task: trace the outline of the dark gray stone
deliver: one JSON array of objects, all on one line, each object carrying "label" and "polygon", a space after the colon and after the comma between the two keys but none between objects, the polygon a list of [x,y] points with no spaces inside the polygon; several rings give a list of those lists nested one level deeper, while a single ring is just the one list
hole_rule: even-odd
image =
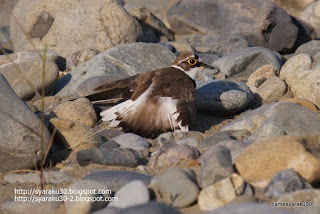
[{"label": "dark gray stone", "polygon": [[232,203],[230,204],[213,210],[205,213],[206,214],[231,214],[229,213],[236,214],[258,214],[256,213],[263,214],[268,214],[272,213],[273,214],[293,214],[293,212],[291,211],[271,207],[270,204],[263,203],[257,204],[259,203]]},{"label": "dark gray stone", "polygon": [[107,148],[103,147],[105,148],[96,148],[84,150],[79,151],[77,154],[77,161],[81,166],[85,166],[93,163],[96,164],[109,165],[114,166],[118,166],[135,167],[138,165],[139,157],[138,153],[132,149],[118,148],[113,149]]},{"label": "dark gray stone", "polygon": [[297,38],[298,33],[298,29],[292,21],[290,16],[282,9],[270,1],[258,0],[250,0],[244,1],[230,0],[226,1],[220,0],[203,0],[200,2],[196,0],[181,0],[168,10],[168,20],[173,31],[178,34],[184,34],[207,33],[212,32],[233,34],[234,33],[240,34],[247,39],[251,46],[260,46],[269,48],[276,51],[284,51],[293,47]]},{"label": "dark gray stone", "polygon": [[179,214],[179,212],[173,208],[170,207],[164,204],[159,203],[155,202],[148,202],[150,203],[135,206],[127,208],[127,209],[120,210],[117,214],[139,214],[144,213],[161,214],[165,214],[163,213],[170,214]]},{"label": "dark gray stone", "polygon": [[73,97],[89,95],[93,93],[93,89],[103,84],[137,74],[156,69],[170,66],[176,56],[166,48],[160,45],[145,43],[133,43],[131,44],[121,45],[105,50],[107,51],[102,52],[90,60],[84,63],[60,79],[55,85],[54,90],[57,93],[56,96],[73,96]]},{"label": "dark gray stone", "polygon": [[177,169],[172,169],[167,172],[166,173],[155,178],[151,182],[151,186],[156,189],[160,191],[164,201],[174,207],[185,207],[190,205],[196,201],[199,193],[199,189],[196,183],[195,184],[196,177],[195,173],[190,169],[186,168],[187,169],[181,169],[175,168]]},{"label": "dark gray stone", "polygon": [[[118,200],[110,202],[108,205],[109,207],[113,207],[126,208],[137,205],[142,204],[149,202],[150,196],[149,191],[146,186],[143,182],[139,180],[135,180],[127,184],[117,191],[114,196],[118,198]],[[134,193],[135,194],[130,194],[130,193]]]},{"label": "dark gray stone", "polygon": [[47,34],[51,27],[54,21],[54,19],[51,15],[51,14],[45,11],[45,12],[40,13],[35,23],[29,33],[31,39],[32,38],[38,38],[41,40]]},{"label": "dark gray stone", "polygon": [[234,140],[230,139],[231,140],[223,140],[211,145],[211,147],[210,147],[204,151],[203,151],[202,155],[198,158],[199,163],[203,164],[209,159],[211,154],[216,148],[216,147],[223,146],[224,146],[230,150],[232,161],[232,163],[234,163],[236,159],[241,153],[243,150],[252,144],[252,142],[247,142]]},{"label": "dark gray stone", "polygon": [[186,138],[188,139],[183,139],[177,142],[178,145],[187,145],[192,146],[196,148],[199,148],[200,144],[200,143],[197,139],[193,138]]},{"label": "dark gray stone", "polygon": [[241,110],[247,106],[253,98],[253,95],[249,88],[243,83],[239,82],[234,82],[223,80],[214,80],[206,82],[198,83],[197,81],[197,88],[196,92],[197,98],[197,108],[201,111],[207,113],[211,113],[218,116],[224,116],[233,114]]},{"label": "dark gray stone", "polygon": [[233,168],[231,156],[230,152],[228,148],[224,146],[217,146],[212,152],[209,157],[206,161],[204,161],[200,176],[200,180],[199,184],[203,189],[213,184],[218,181],[222,180],[224,178],[231,176],[234,171]]},{"label": "dark gray stone", "polygon": [[105,207],[92,213],[93,214],[118,214],[118,212],[122,209],[115,207],[107,207],[109,206]]},{"label": "dark gray stone", "polygon": [[[0,162],[6,164],[1,164],[0,169],[1,172],[14,170],[34,168],[36,163],[40,160],[40,151],[41,147],[40,144],[41,140],[40,133],[41,122],[39,119],[29,108],[16,94],[10,86],[2,74],[0,74],[0,151]],[[44,127],[43,138],[43,148],[45,149],[50,139],[50,135],[46,127]]]},{"label": "dark gray stone", "polygon": [[244,129],[249,131],[253,134],[247,139],[252,140],[256,140],[275,136],[288,135],[296,135],[319,134],[320,132],[319,128],[320,124],[320,116],[316,113],[295,103],[283,102],[273,103],[264,105],[250,112],[239,118],[234,120],[230,123],[223,127],[222,127],[220,131],[235,130],[242,130]]},{"label": "dark gray stone", "polygon": [[173,47],[175,46],[173,46],[168,42],[161,42],[157,44],[160,45],[166,48],[170,51],[174,53],[176,52],[176,49]]},{"label": "dark gray stone", "polygon": [[218,67],[221,73],[225,74],[228,77],[245,77],[247,78],[259,68],[264,65],[268,64],[272,64],[276,70],[280,70],[282,64],[281,56],[275,52],[272,51],[266,48],[260,47],[249,47],[226,55],[215,61],[212,65]]},{"label": "dark gray stone", "polygon": [[151,142],[153,147],[156,147],[157,150],[162,151],[163,151],[175,145],[180,141],[186,139],[195,139],[199,141],[201,141],[204,139],[204,135],[200,132],[196,131],[189,131],[187,132],[170,132],[164,133],[160,135],[155,139]]},{"label": "dark gray stone", "polygon": [[286,53],[290,53],[294,52],[297,48],[303,44],[313,40],[316,39],[317,35],[316,28],[315,28],[309,23],[301,19],[294,17],[296,16],[291,16],[291,18],[293,22],[298,28],[298,35],[295,44],[293,48],[283,52],[284,54]]},{"label": "dark gray stone", "polygon": [[[202,53],[198,52],[197,54],[201,60],[202,61],[209,65],[213,64],[214,60],[215,61],[221,57],[220,54],[212,53]],[[218,73],[219,71],[219,69],[217,68],[215,69],[205,69],[201,71],[198,75],[198,79],[200,75],[201,78],[201,75],[203,72],[210,71],[212,76]]]},{"label": "dark gray stone", "polygon": [[141,137],[138,135],[130,133],[127,133],[117,136],[115,138],[111,139],[116,142],[120,145],[121,148],[129,148],[135,150],[141,150],[149,148],[149,144],[145,138]]},{"label": "dark gray stone", "polygon": [[113,138],[122,134],[123,134],[123,132],[119,130],[107,129],[103,129],[101,130],[100,128],[99,135],[100,135],[107,140],[111,140]]},{"label": "dark gray stone", "polygon": [[110,140],[106,142],[104,142],[101,146],[100,144],[99,148],[103,148],[112,149],[120,147],[120,145],[116,142],[114,140]]},{"label": "dark gray stone", "polygon": [[227,140],[231,140],[234,139],[228,131],[224,131],[222,132],[216,132],[209,137],[205,139],[202,141],[201,142],[199,147],[199,151],[202,152],[208,149],[212,146],[220,142],[221,141]]},{"label": "dark gray stone", "polygon": [[248,48],[250,46],[249,45],[247,41],[243,36],[234,34],[217,34],[211,33],[213,34],[197,35],[192,35],[179,40],[179,42],[185,42],[193,46],[197,51],[201,52],[212,53],[216,53],[222,56],[239,50],[244,48]]},{"label": "dark gray stone", "polygon": [[[10,31],[9,26],[4,26],[0,24],[0,47],[8,51],[5,52],[12,50],[10,51],[13,51],[13,47],[11,42],[10,39]],[[0,55],[3,54],[1,49],[0,51]]]},{"label": "dark gray stone", "polygon": [[312,188],[312,186],[302,177],[297,172],[292,169],[288,169],[277,173],[274,176],[266,188],[265,187],[264,193],[267,197],[278,198],[285,194],[299,190],[303,189]]},{"label": "dark gray stone", "polygon": [[130,182],[134,180],[141,180],[145,185],[149,185],[150,182],[152,178],[152,176],[147,175],[135,172],[123,171],[119,171],[112,170],[108,171],[103,171],[93,172],[89,174],[84,177],[84,180],[93,180],[99,182],[108,186],[111,190],[115,192],[123,186]]}]

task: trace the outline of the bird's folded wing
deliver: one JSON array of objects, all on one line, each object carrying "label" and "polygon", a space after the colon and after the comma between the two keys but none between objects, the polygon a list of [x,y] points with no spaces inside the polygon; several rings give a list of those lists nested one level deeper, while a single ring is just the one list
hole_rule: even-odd
[{"label": "bird's folded wing", "polygon": [[152,93],[155,96],[159,95],[163,97],[170,97],[179,100],[176,107],[179,114],[178,119],[177,117],[177,122],[181,122],[183,126],[191,123],[195,120],[196,114],[196,101],[195,86],[195,82],[187,75],[184,72],[175,70],[175,72],[170,71],[156,74],[153,79],[154,89]]},{"label": "bird's folded wing", "polygon": [[[152,77],[152,72],[148,72],[146,73],[140,74],[123,79],[111,82],[100,86],[94,89],[94,93],[90,95],[86,96],[90,101],[92,101],[114,99],[120,98],[124,100],[129,99],[135,94],[135,95],[143,93],[146,89],[150,86]],[[141,83],[145,83],[142,86]]]}]

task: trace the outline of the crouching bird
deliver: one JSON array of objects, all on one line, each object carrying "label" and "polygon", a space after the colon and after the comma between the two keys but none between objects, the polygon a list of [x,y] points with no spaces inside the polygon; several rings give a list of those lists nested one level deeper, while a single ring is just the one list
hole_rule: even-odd
[{"label": "crouching bird", "polygon": [[210,68],[210,66],[200,61],[196,54],[189,52],[182,52],[175,60],[171,66],[143,73],[103,85],[95,89],[97,94],[87,97],[91,100],[98,95],[101,97],[104,95],[120,93],[123,98],[129,98],[129,99],[108,109],[101,112],[102,121],[108,122],[110,128],[122,127],[123,132],[131,132],[147,138],[153,138],[164,132],[180,130],[185,131],[189,131],[189,125],[196,119],[196,104],[195,81],[198,72],[205,68]]}]

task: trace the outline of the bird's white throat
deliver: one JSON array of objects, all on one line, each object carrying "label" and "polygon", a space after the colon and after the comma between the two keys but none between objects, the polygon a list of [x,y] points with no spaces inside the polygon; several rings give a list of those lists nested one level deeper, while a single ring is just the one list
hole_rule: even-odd
[{"label": "bird's white throat", "polygon": [[192,68],[188,71],[183,70],[182,68],[176,65],[172,65],[171,67],[178,69],[182,71],[188,75],[191,79],[196,80],[199,70],[200,71],[204,69],[201,67],[196,67]]}]

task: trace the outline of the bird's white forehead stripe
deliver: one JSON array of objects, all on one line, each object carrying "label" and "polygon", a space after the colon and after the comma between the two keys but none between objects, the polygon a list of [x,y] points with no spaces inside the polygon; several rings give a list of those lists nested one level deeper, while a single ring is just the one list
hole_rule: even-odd
[{"label": "bird's white forehead stripe", "polygon": [[180,67],[176,65],[172,65],[171,67],[176,68],[184,72],[184,70]]},{"label": "bird's white forehead stripe", "polygon": [[179,64],[189,59],[190,58],[195,57],[195,55],[191,55],[187,57],[179,61],[178,60],[178,64]]}]

